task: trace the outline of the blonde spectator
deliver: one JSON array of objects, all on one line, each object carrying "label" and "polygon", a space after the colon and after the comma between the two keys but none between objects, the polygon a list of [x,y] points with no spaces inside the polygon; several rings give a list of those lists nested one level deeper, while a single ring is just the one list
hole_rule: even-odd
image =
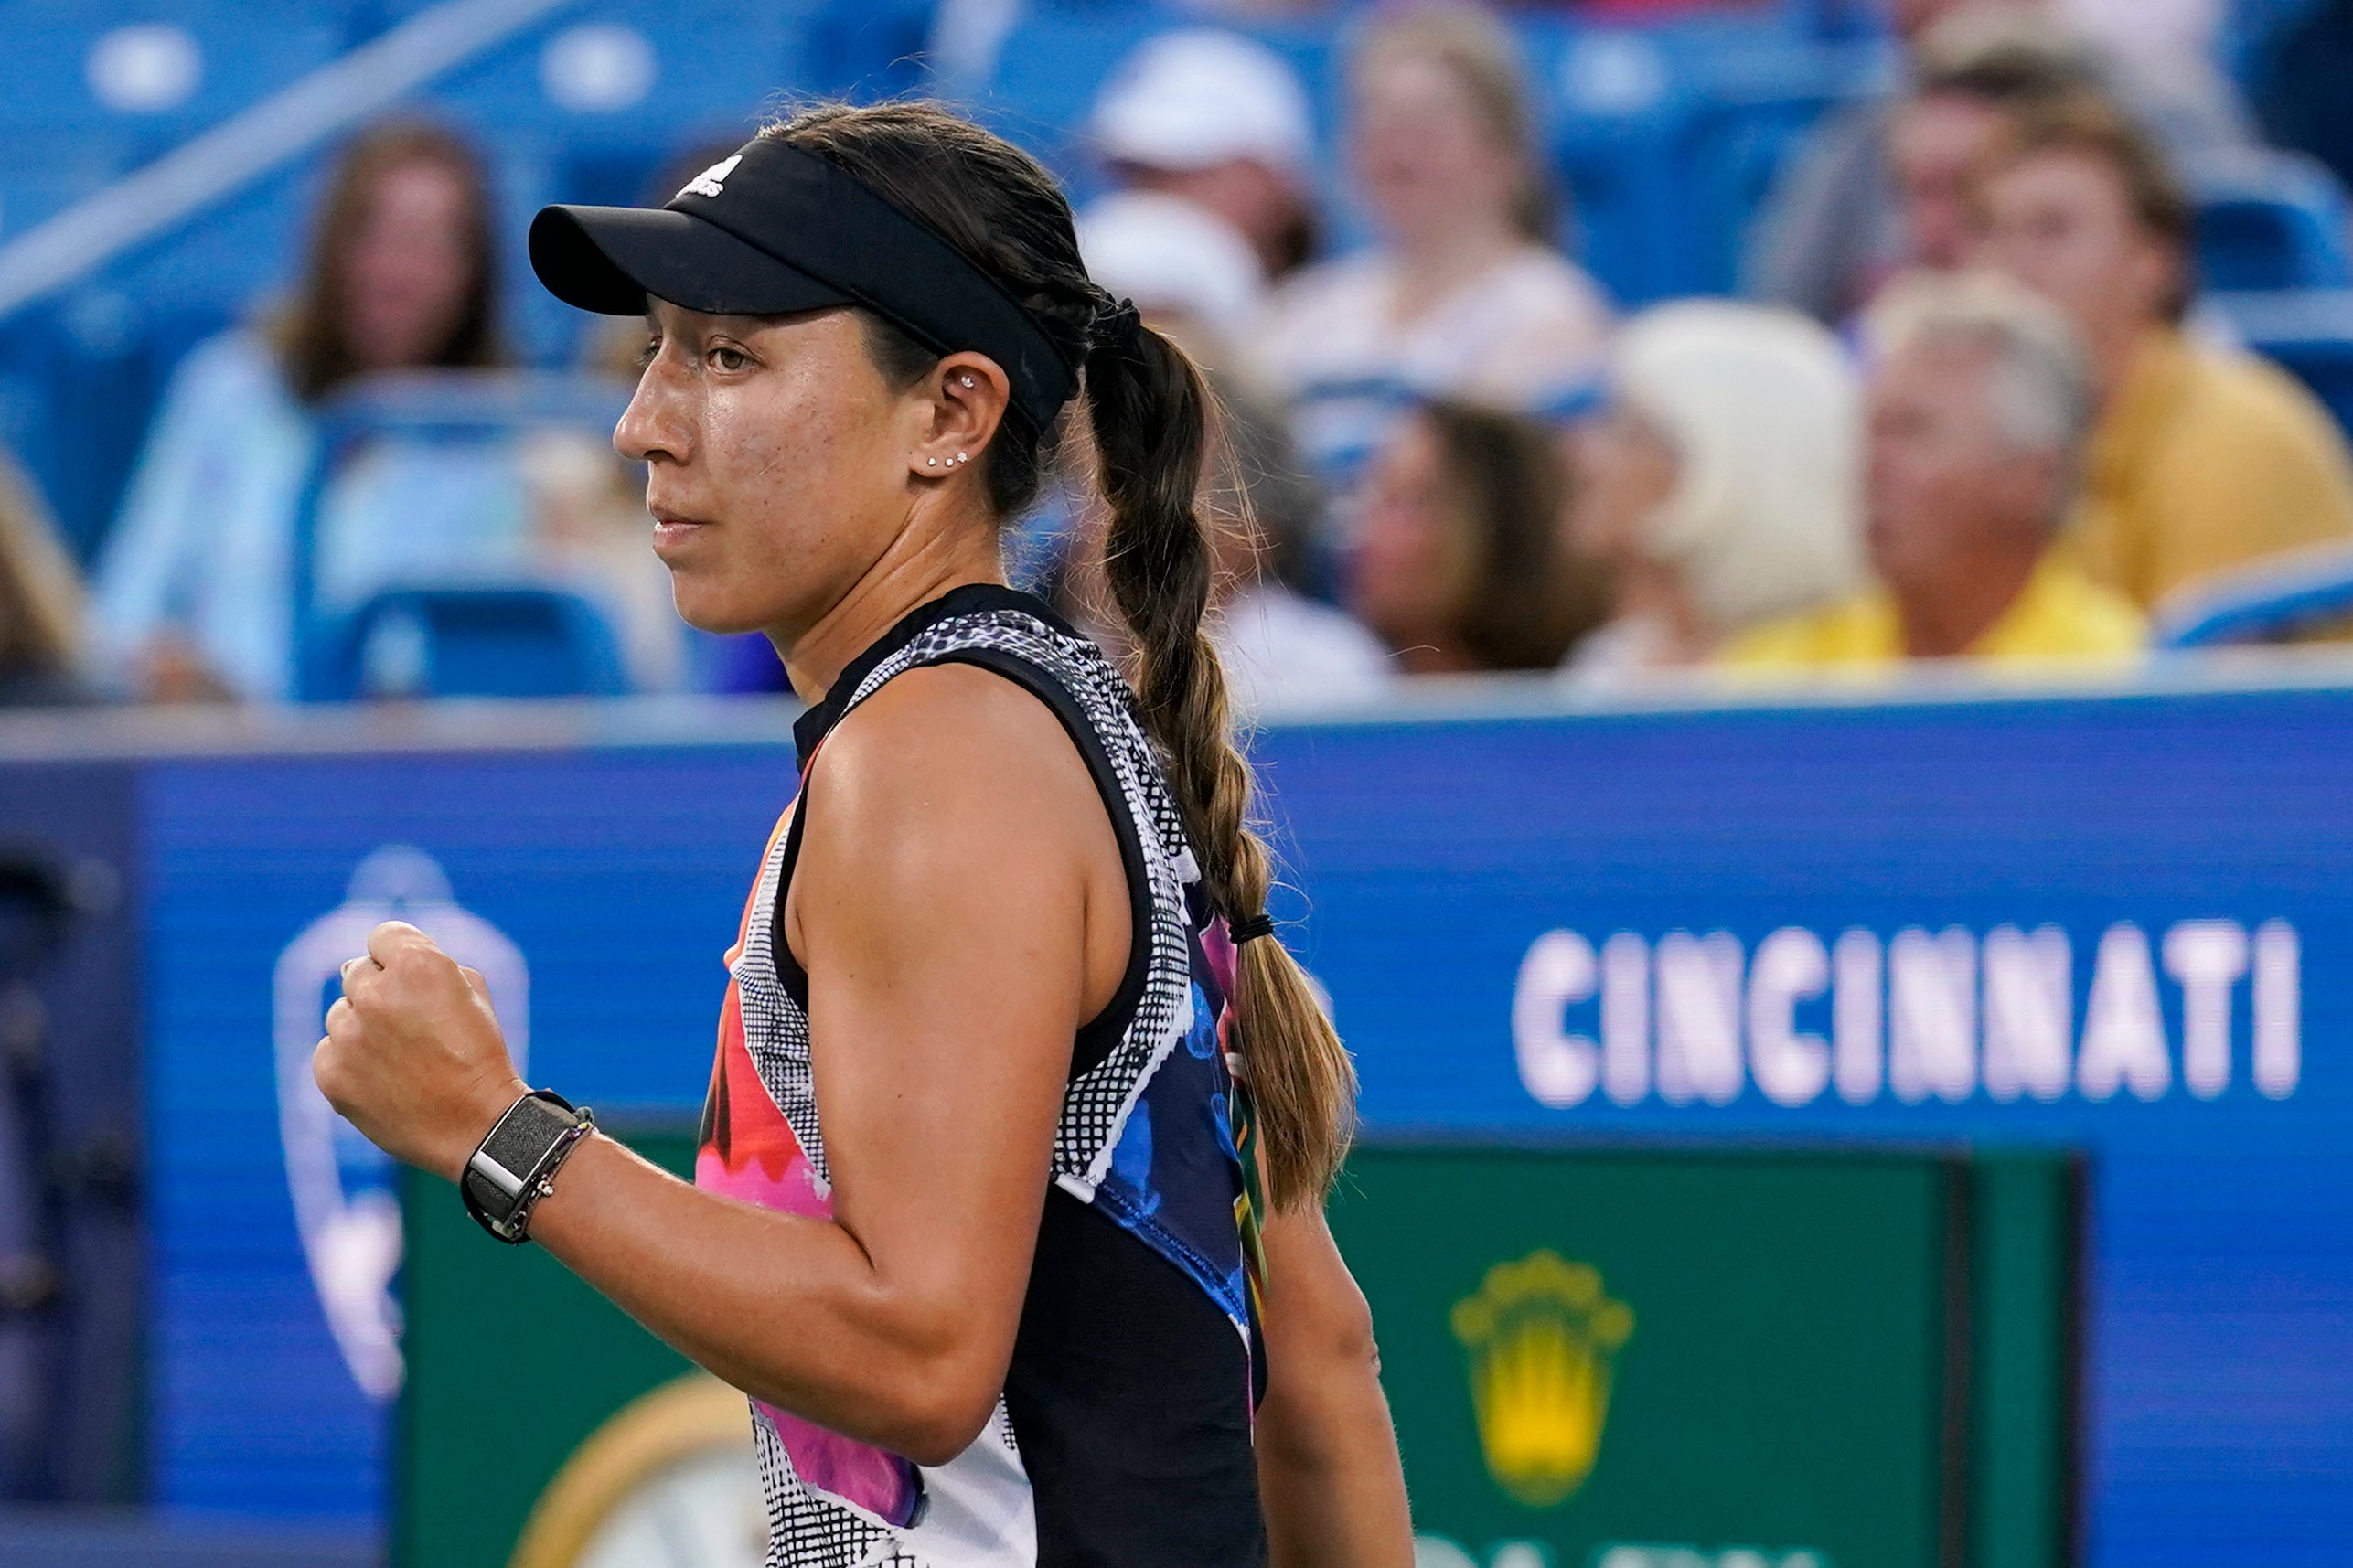
[{"label": "blonde spectator", "polygon": [[5,452],[0,452],[0,707],[47,705],[78,700],[85,695],[80,679],[82,597],[77,575],[57,539],[51,520],[29,480]]},{"label": "blonde spectator", "polygon": [[2297,382],[2264,361],[2195,343],[2179,326],[2193,293],[2190,255],[2192,208],[2155,147],[2113,109],[2080,97],[2021,119],[1997,145],[1977,187],[1983,229],[1978,257],[2052,301],[2073,321],[2090,353],[2100,418],[2086,457],[2083,504],[2070,543],[2085,571],[2148,609],[2174,592],[2239,566],[2305,546],[2353,539],[2353,458],[2326,411]]},{"label": "blonde spectator", "polygon": [[1567,551],[1558,525],[1567,485],[1565,470],[1549,432],[1524,417],[1465,403],[1439,400],[1404,419],[1373,467],[1360,507],[1347,575],[1346,607],[1393,651],[1396,667],[1407,675],[1549,669],[1601,619],[1602,599],[1598,577]]},{"label": "blonde spectator", "polygon": [[1406,11],[1371,24],[1349,59],[1349,160],[1379,242],[1371,248],[1310,269],[1278,288],[1260,345],[1277,390],[1293,401],[1302,446],[1316,468],[1342,472],[1379,444],[1402,397],[1457,396],[1503,407],[1532,407],[1590,375],[1609,326],[1609,311],[1592,282],[1553,246],[1554,195],[1539,148],[1518,55],[1505,28],[1483,9],[1448,6]]},{"label": "blonde spectator", "polygon": [[1613,618],[1575,649],[1567,669],[1580,681],[1609,684],[1643,671],[1709,659],[1728,637],[1851,592],[1862,580],[1857,389],[1838,342],[1811,319],[1791,311],[1728,303],[1685,302],[1656,307],[1631,320],[1611,350],[1608,407],[1571,435],[1576,482],[1567,518],[1572,547],[1610,571],[1613,591]]},{"label": "blonde spectator", "polygon": [[2069,508],[2090,411],[2090,381],[2082,352],[2063,318],[2047,305],[1996,278],[1921,278],[1893,291],[1871,320],[1877,361],[1869,393],[1866,541],[1877,585],[1834,606],[1759,629],[1732,645],[1727,660],[1742,667],[1883,667],[1906,659],[1963,656],[2022,663],[2128,659],[2144,641],[2144,620],[2128,600],[2086,578],[2050,545]]}]

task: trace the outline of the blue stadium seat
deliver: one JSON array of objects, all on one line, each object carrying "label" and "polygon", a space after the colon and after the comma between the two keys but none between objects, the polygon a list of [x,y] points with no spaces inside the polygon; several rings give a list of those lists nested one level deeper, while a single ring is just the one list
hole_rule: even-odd
[{"label": "blue stadium seat", "polygon": [[2165,605],[2153,630],[2155,643],[2161,648],[2188,649],[2291,640],[2301,633],[2335,627],[2353,613],[2353,548],[2328,547],[2262,562],[2200,585]]},{"label": "blue stadium seat", "polygon": [[2190,171],[2197,201],[2196,260],[2202,287],[2218,292],[2353,287],[2353,260],[2348,253],[2348,208],[2345,190],[2323,165],[2299,155],[2265,152],[2237,156]]},{"label": "blue stadium seat", "polygon": [[1824,43],[1796,37],[1771,18],[1717,18],[1642,29],[1563,29],[1550,50],[1542,31],[1532,32],[1539,82],[1547,92],[1556,158],[1569,191],[1578,228],[1573,248],[1618,298],[1631,305],[1688,293],[1729,292],[1736,283],[1740,251],[1759,208],[1783,163],[1822,115],[1877,92],[1891,70],[1888,51],[1878,41]]},{"label": "blue stadium seat", "polygon": [[2209,296],[2201,303],[2225,319],[2251,348],[2278,362],[2303,381],[2353,436],[2353,288],[2273,293],[2262,292]]},{"label": "blue stadium seat", "polygon": [[[472,132],[493,161],[498,203],[508,234],[519,236],[529,214],[550,201],[634,203],[665,165],[691,148],[712,140],[737,144],[768,114],[810,86],[804,53],[803,17],[790,4],[745,7],[713,0],[581,0],[452,73],[422,95],[419,107]],[[531,361],[548,365],[570,357],[581,321],[535,286],[518,243],[508,247],[506,282],[519,339]]]},{"label": "blue stadium seat", "polygon": [[0,130],[63,129],[100,139],[131,140],[152,154],[283,87],[336,56],[346,42],[342,25],[319,8],[290,3],[222,4],[165,0],[103,7],[0,1],[0,24],[9,42],[0,52]]},{"label": "blue stadium seat", "polygon": [[601,612],[579,595],[541,587],[397,589],[378,593],[330,628],[317,670],[321,700],[350,700],[360,698],[544,698],[620,695],[628,690],[615,635]]}]

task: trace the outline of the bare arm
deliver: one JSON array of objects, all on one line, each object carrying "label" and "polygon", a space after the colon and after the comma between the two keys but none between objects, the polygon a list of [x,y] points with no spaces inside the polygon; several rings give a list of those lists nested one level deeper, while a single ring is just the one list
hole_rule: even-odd
[{"label": "bare arm", "polygon": [[1412,1530],[1393,1426],[1378,1375],[1378,1357],[1369,1309],[1332,1241],[1320,1209],[1273,1215],[1264,1230],[1268,1275],[1264,1314],[1269,1380],[1257,1424],[1259,1482],[1269,1537],[1271,1568],[1412,1568]]},{"label": "bare arm", "polygon": [[[945,1463],[986,1423],[1009,1364],[1047,1180],[1052,1136],[1075,1029],[1124,965],[1128,918],[1116,842],[1085,766],[1047,709],[994,676],[956,667],[903,676],[834,732],[808,793],[809,815],[790,906],[792,936],[811,972],[812,1054],[833,1185],[830,1220],[779,1214],[689,1187],[600,1138],[576,1153],[533,1218],[533,1237],[664,1339],[727,1380],[779,1406],[924,1463]],[[454,1178],[489,1124],[521,1090],[476,984],[417,932],[380,927],[369,946],[384,967],[353,966],[315,1066],[323,1090],[364,1132],[397,1156]]]}]

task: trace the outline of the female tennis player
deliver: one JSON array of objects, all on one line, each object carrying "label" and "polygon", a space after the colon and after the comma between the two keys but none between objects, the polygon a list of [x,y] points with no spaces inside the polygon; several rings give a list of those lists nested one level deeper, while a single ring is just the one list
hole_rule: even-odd
[{"label": "female tennis player", "polygon": [[[615,443],[648,468],[648,507],[683,616],[712,631],[765,630],[810,708],[796,726],[802,786],[762,862],[731,960],[694,1186],[656,1170],[515,1074],[479,983],[408,925],[384,924],[349,965],[315,1065],[327,1099],[388,1152],[457,1180],[470,1211],[498,1236],[538,1241],[661,1337],[751,1396],[775,1564],[1406,1567],[1411,1531],[1365,1307],[1321,1218],[1353,1113],[1350,1062],[1265,918],[1268,856],[1247,827],[1249,772],[1228,742],[1224,677],[1201,631],[1210,558],[1193,500],[1212,411],[1193,365],[1086,278],[1064,196],[1029,156],[941,110],[821,108],[767,131],[656,210],[551,208],[532,226],[533,265],[556,295],[588,310],[649,317],[645,370]],[[1067,401],[1082,400],[1108,521],[1109,586],[1139,652],[1135,688],[1041,602],[1003,586],[998,533],[1033,496]]]}]

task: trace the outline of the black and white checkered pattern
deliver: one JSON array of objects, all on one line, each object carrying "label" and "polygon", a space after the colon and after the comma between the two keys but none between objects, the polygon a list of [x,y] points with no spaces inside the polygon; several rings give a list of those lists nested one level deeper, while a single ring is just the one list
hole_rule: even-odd
[{"label": "black and white checkered pattern", "polygon": [[[1071,693],[1110,762],[1140,846],[1150,897],[1150,949],[1141,995],[1126,1032],[1100,1063],[1067,1086],[1056,1132],[1053,1170],[1060,1186],[1091,1202],[1129,1115],[1153,1074],[1192,1026],[1191,928],[1185,890],[1200,874],[1159,755],[1140,728],[1125,681],[1096,645],[1014,609],[996,609],[943,618],[876,665],[842,706],[845,716],[901,673],[979,649],[1014,657],[1043,672]],[[734,966],[748,1049],[764,1084],[786,1117],[820,1182],[830,1182],[811,1075],[808,1019],[778,980],[772,944],[786,837],[780,834],[764,869],[743,945]],[[761,1470],[771,1522],[770,1568],[923,1568],[892,1544],[892,1531],[802,1485],[771,1424],[755,1412]],[[1011,1438],[1009,1421],[990,1424]]]},{"label": "black and white checkered pattern", "polygon": [[768,1568],[925,1568],[921,1563],[894,1545],[892,1531],[808,1488],[800,1480],[768,1417],[755,1407],[753,1413],[756,1451],[769,1524]]},{"label": "black and white checkered pattern", "polygon": [[819,1191],[829,1191],[829,1170],[818,1123],[811,1067],[809,1026],[806,1010],[784,990],[774,955],[775,911],[787,835],[780,834],[760,874],[754,911],[733,968],[743,1024],[747,1050],[763,1082],[809,1161]]}]

